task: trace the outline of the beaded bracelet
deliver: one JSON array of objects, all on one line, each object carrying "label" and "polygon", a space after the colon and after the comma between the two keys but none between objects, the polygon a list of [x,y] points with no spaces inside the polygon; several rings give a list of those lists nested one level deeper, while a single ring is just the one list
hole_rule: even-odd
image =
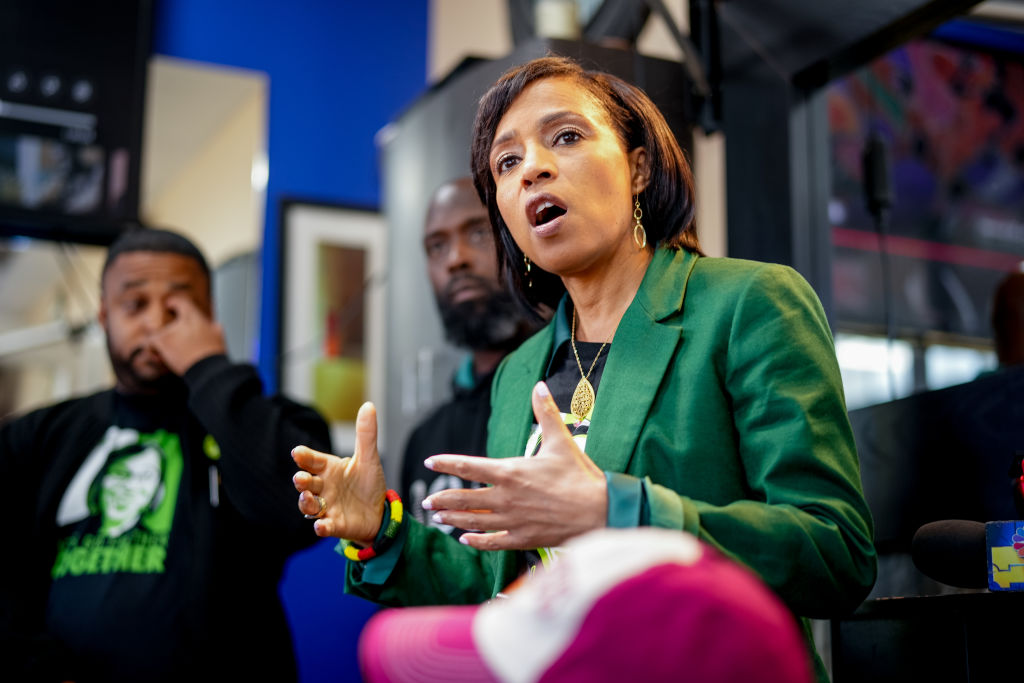
[{"label": "beaded bracelet", "polygon": [[396,491],[390,489],[386,491],[385,497],[389,508],[389,518],[382,538],[379,533],[372,546],[358,548],[350,540],[346,545],[343,552],[345,557],[352,561],[364,562],[377,556],[387,550],[397,537],[403,517],[403,505],[400,497]]}]

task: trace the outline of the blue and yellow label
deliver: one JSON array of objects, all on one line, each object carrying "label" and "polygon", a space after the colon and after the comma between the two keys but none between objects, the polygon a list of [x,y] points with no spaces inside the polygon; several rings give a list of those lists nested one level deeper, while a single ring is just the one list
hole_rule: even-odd
[{"label": "blue and yellow label", "polygon": [[994,521],[986,523],[986,545],[989,552],[990,563],[989,568],[989,590],[994,591],[1024,591],[1024,521]]}]

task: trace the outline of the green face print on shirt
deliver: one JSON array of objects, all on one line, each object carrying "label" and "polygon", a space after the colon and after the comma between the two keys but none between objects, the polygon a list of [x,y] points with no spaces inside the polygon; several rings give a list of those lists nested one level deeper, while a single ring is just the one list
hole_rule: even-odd
[{"label": "green face print on shirt", "polygon": [[163,573],[166,555],[183,468],[183,457],[178,436],[160,429],[149,434],[112,426],[100,443],[87,458],[66,491],[58,512],[58,523],[69,532],[60,542],[52,571],[52,578],[115,573]]}]

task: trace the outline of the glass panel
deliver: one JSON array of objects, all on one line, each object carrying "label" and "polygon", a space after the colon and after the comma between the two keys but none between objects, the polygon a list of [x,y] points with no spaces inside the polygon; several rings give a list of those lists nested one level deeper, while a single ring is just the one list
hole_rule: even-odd
[{"label": "glass panel", "polygon": [[836,351],[842,377],[848,409],[851,410],[896,399],[911,394],[913,387],[913,347],[905,340],[895,340],[888,342],[885,338],[844,333],[837,333],[835,337]]},{"label": "glass panel", "polygon": [[972,348],[941,345],[931,345],[925,351],[925,371],[926,383],[929,389],[938,389],[974,380],[982,373],[994,369],[997,364],[995,353],[990,350],[983,350]]},{"label": "glass panel", "polygon": [[[834,315],[840,327],[885,333],[885,302],[889,300],[892,325],[899,336],[917,337],[935,331],[962,338],[967,343],[982,343],[991,335],[987,313],[995,284],[1024,258],[1024,103],[1019,95],[1024,78],[1024,62],[1019,54],[1005,54],[980,43],[970,47],[929,39],[913,40],[829,86],[827,93],[833,177],[829,214],[832,225]],[[892,203],[885,240],[880,239],[864,201],[864,169],[861,158],[872,135],[887,144]],[[883,292],[882,251],[889,256],[890,292]]]}]

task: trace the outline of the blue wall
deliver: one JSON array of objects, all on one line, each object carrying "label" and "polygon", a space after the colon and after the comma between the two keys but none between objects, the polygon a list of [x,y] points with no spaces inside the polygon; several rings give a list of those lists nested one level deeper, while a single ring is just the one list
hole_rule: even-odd
[{"label": "blue wall", "polygon": [[370,3],[335,0],[158,0],[155,21],[154,50],[157,54],[263,71],[269,76],[269,175],[264,241],[262,314],[258,365],[270,390],[276,388],[278,263],[278,202],[286,196],[374,207],[379,204],[379,176],[373,136],[426,88],[427,0],[404,0],[399,11],[393,3]]},{"label": "blue wall", "polygon": [[[154,50],[157,54],[261,71],[269,76],[269,175],[264,236],[262,306],[259,354],[260,370],[269,388],[276,388],[278,284],[278,203],[285,196],[365,206],[378,206],[380,197],[379,175],[373,135],[422,92],[426,86],[427,0],[404,0],[396,10],[396,3],[372,3],[337,0],[158,0],[155,19]],[[358,632],[375,607],[342,593],[344,561],[332,551],[333,543],[324,541],[291,560],[280,590],[293,628],[302,681],[313,683],[359,680],[355,659]],[[239,566],[259,561],[259,548],[254,548],[251,557],[239,558]]]}]

